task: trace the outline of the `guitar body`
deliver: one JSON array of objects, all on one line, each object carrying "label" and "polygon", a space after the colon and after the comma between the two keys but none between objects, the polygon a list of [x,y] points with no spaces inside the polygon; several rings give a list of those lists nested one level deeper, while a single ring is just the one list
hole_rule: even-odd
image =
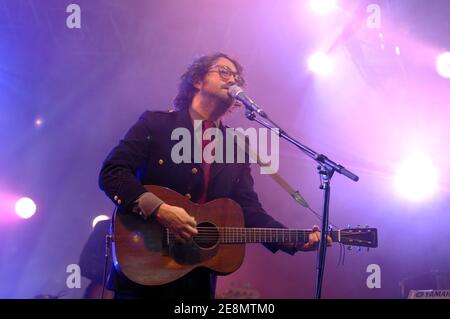
[{"label": "guitar body", "polygon": [[[125,276],[134,282],[143,285],[162,285],[178,279],[197,267],[205,267],[221,275],[229,274],[237,270],[242,264],[245,253],[245,244],[219,244],[219,232],[213,231],[217,227],[244,227],[244,220],[241,206],[231,199],[219,199],[200,205],[192,202],[185,197],[170,189],[152,185],[144,187],[168,204],[181,207],[196,219],[198,229],[205,227],[203,236],[194,237],[191,241],[185,244],[177,243],[159,223],[152,219],[145,221],[139,216],[129,213],[115,213],[114,220],[113,255],[115,264]],[[202,230],[198,230],[201,235]]]},{"label": "guitar body", "polygon": [[[242,264],[245,253],[245,243],[292,243],[307,242],[311,230],[275,228],[245,228],[242,209],[236,202],[230,199],[219,199],[200,205],[192,202],[185,197],[174,191],[160,186],[148,185],[144,187],[168,204],[181,207],[196,219],[198,234],[185,244],[178,243],[172,236],[169,231],[153,219],[145,220],[135,214],[122,212],[114,215],[113,257],[116,268],[132,281],[142,285],[154,286],[166,284],[176,280],[198,267],[205,267],[221,275],[225,275],[236,271]],[[377,228],[357,228],[351,229],[331,230],[327,232],[333,241],[353,246],[372,247],[377,247]]]}]

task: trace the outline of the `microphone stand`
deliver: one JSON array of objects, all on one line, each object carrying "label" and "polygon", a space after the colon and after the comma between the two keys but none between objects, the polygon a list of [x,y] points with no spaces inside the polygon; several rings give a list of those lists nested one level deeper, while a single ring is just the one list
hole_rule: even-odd
[{"label": "microphone stand", "polygon": [[331,187],[330,186],[332,177],[335,171],[356,182],[360,179],[354,174],[341,165],[334,162],[324,155],[316,152],[292,138],[283,130],[277,125],[264,113],[264,118],[271,123],[270,124],[257,118],[256,117],[256,112],[252,110],[246,110],[245,115],[249,120],[257,122],[291,143],[296,146],[306,154],[318,163],[317,169],[320,179],[320,189],[324,189],[324,196],[322,222],[321,234],[319,250],[317,261],[317,271],[315,293],[315,298],[320,300],[323,281],[327,242],[326,238],[329,227],[329,208]]}]

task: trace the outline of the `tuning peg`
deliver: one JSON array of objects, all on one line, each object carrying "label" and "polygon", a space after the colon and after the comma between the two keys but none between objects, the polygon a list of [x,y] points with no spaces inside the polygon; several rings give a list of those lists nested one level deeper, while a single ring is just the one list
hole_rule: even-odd
[{"label": "tuning peg", "polygon": [[352,250],[352,246],[347,246],[347,250],[351,251]]},{"label": "tuning peg", "polygon": [[347,228],[351,228],[351,225],[349,224],[347,224]]},{"label": "tuning peg", "polygon": [[367,252],[369,252],[370,248],[368,246],[367,248]]},{"label": "tuning peg", "polygon": [[361,252],[361,247],[358,247],[358,252]]}]

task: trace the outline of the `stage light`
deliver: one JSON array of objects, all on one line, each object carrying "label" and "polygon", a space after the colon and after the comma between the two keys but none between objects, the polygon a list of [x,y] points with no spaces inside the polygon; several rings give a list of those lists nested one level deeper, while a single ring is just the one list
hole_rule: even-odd
[{"label": "stage light", "polygon": [[43,119],[41,118],[37,118],[35,121],[35,126],[38,128],[42,126],[43,124]]},{"label": "stage light", "polygon": [[438,185],[438,174],[436,168],[428,157],[420,154],[416,154],[403,162],[402,164],[397,167],[395,182],[395,187],[400,195],[413,201],[420,201],[429,198],[437,191]]},{"label": "stage light", "polygon": [[20,217],[24,219],[27,219],[31,217],[35,214],[36,210],[36,205],[32,199],[25,197],[23,197],[18,200],[15,205],[16,214]]},{"label": "stage light", "polygon": [[110,217],[106,215],[100,215],[96,217],[93,220],[92,224],[92,228],[94,228],[96,224],[100,221],[102,221],[110,219]]},{"label": "stage light", "polygon": [[317,74],[325,76],[330,74],[331,73],[333,69],[333,65],[332,61],[330,57],[321,52],[320,52],[313,54],[308,60],[308,66],[311,71]]},{"label": "stage light", "polygon": [[436,69],[439,75],[440,75],[445,78],[450,78],[450,52],[444,52],[437,57],[436,62]]},{"label": "stage light", "polygon": [[336,0],[310,0],[310,6],[312,10],[318,14],[323,15],[327,14],[333,10],[336,6]]}]

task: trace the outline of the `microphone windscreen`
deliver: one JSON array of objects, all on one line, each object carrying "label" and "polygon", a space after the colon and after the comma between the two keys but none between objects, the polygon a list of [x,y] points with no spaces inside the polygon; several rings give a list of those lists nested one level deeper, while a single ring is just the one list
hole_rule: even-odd
[{"label": "microphone windscreen", "polygon": [[242,88],[237,85],[233,85],[228,88],[228,92],[231,97],[236,98],[238,94],[241,94],[239,93],[243,92]]}]

